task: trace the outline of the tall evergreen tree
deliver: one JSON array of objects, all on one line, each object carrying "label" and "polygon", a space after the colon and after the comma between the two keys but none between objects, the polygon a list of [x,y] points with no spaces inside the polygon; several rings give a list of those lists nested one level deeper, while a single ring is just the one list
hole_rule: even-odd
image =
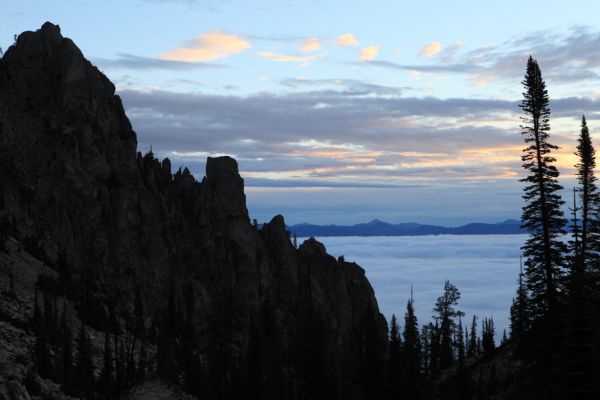
[{"label": "tall evergreen tree", "polygon": [[478,316],[474,315],[472,321],[471,327],[468,344],[467,347],[467,357],[470,357],[468,358],[474,357],[478,355],[477,326],[477,317]]},{"label": "tall evergreen tree", "polygon": [[471,387],[469,379],[468,380],[465,367],[466,349],[466,335],[467,331],[466,328],[463,330],[462,320],[459,316],[459,321],[455,337],[456,357],[458,365],[457,382],[456,392],[454,398],[458,400],[464,400],[471,399]]},{"label": "tall evergreen tree", "polygon": [[389,331],[389,345],[388,366],[387,371],[388,377],[387,384],[387,394],[390,399],[394,399],[399,397],[403,382],[402,377],[402,358],[401,360],[402,345],[400,335],[400,329],[398,325],[396,316],[392,314]]},{"label": "tall evergreen tree", "polygon": [[513,300],[510,311],[510,334],[511,338],[516,338],[522,335],[529,327],[530,320],[527,311],[527,304],[528,300],[526,287],[523,281],[523,271],[522,256],[520,262],[520,269],[517,289],[515,298]]},{"label": "tall evergreen tree", "polygon": [[495,336],[495,330],[493,318],[484,318],[483,323],[481,340],[482,344],[482,350],[485,357],[490,356],[494,353],[496,348],[494,336]]},{"label": "tall evergreen tree", "polygon": [[505,328],[503,331],[502,339],[501,340],[501,345],[505,345],[508,341],[508,338],[507,333]]},{"label": "tall evergreen tree", "polygon": [[572,207],[568,209],[571,211],[572,218],[571,219],[571,239],[569,243],[571,259],[571,267],[572,271],[578,270],[582,264],[580,255],[581,247],[581,242],[580,238],[581,234],[581,230],[579,224],[578,216],[581,209],[577,203],[577,188],[573,187],[573,200]]},{"label": "tall evergreen tree", "polygon": [[456,327],[454,318],[464,315],[461,311],[454,310],[460,298],[460,293],[456,286],[446,280],[443,294],[438,298],[434,309],[436,321],[440,322],[439,343],[439,352],[440,368],[444,369],[450,366],[454,360],[453,343],[454,332]]},{"label": "tall evergreen tree", "polygon": [[430,322],[428,331],[429,335],[428,339],[429,345],[429,373],[432,378],[437,378],[440,372],[440,364],[439,360],[440,356],[440,331],[438,323],[436,319],[435,326]]},{"label": "tall evergreen tree", "polygon": [[554,164],[556,160],[551,153],[559,147],[549,143],[549,121],[550,113],[548,93],[538,63],[530,55],[523,83],[525,89],[520,107],[524,113],[521,128],[527,145],[522,156],[523,166],[530,174],[521,180],[525,184],[523,197],[525,204],[522,215],[522,226],[528,230],[530,235],[523,247],[526,268],[525,273],[527,287],[530,295],[530,307],[535,320],[551,310],[555,309],[557,305],[565,251],[565,244],[559,239],[564,232],[565,221],[561,207],[564,203],[559,193],[562,188],[558,182],[559,172]]},{"label": "tall evergreen tree", "polygon": [[577,170],[577,179],[579,187],[579,193],[581,217],[581,229],[578,249],[571,249],[577,256],[573,265],[574,269],[572,273],[580,275],[583,273],[587,266],[598,267],[600,247],[600,226],[598,204],[599,199],[596,184],[596,179],[594,171],[596,165],[595,158],[595,152],[589,132],[585,116],[582,116],[580,134],[578,140],[577,150],[575,154],[578,158],[578,162],[575,166]]},{"label": "tall evergreen tree", "polygon": [[404,398],[411,399],[416,399],[420,398],[421,384],[421,373],[423,354],[423,350],[419,336],[418,321],[414,309],[414,301],[411,288],[411,297],[407,304],[407,309],[405,315],[405,321],[403,334],[404,342],[403,352],[405,363],[403,384],[404,382]]},{"label": "tall evergreen tree", "polygon": [[566,308],[567,330],[561,338],[561,345],[558,350],[564,373],[559,375],[565,379],[561,386],[566,389],[561,395],[565,398],[596,398],[600,389],[600,380],[597,372],[600,367],[599,355],[600,335],[599,311],[598,274],[600,245],[599,198],[595,182],[595,154],[585,117],[583,115],[576,154],[578,161],[576,165],[581,219],[580,232],[573,229],[573,237],[579,232],[579,241],[571,240],[572,265]]},{"label": "tall evergreen tree", "polygon": [[423,373],[429,376],[431,375],[430,361],[431,357],[430,354],[429,329],[429,325],[424,325],[421,330],[420,339],[422,351],[422,369]]},{"label": "tall evergreen tree", "polygon": [[465,355],[465,339],[461,317],[459,319],[458,327],[456,333],[456,346],[457,360],[461,369],[464,365]]}]

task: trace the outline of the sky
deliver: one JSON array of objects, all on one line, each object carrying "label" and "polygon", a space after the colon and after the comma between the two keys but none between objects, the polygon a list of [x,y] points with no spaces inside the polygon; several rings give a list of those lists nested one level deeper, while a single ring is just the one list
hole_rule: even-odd
[{"label": "sky", "polygon": [[509,312],[516,289],[519,270],[520,249],[528,235],[477,235],[471,236],[449,235],[430,236],[376,237],[325,237],[317,239],[324,243],[329,253],[336,257],[344,255],[345,259],[355,261],[365,269],[368,278],[376,293],[379,308],[389,321],[394,313],[399,319],[400,326],[404,326],[404,313],[413,288],[415,309],[420,325],[424,325],[431,321],[436,300],[443,292],[444,282],[449,279],[462,293],[456,309],[465,313],[464,320],[469,326],[474,314],[479,317],[479,332],[483,317],[494,318],[497,342],[501,339],[504,328],[509,333]]},{"label": "sky", "polygon": [[14,34],[39,28],[46,20],[60,25],[63,35],[72,38],[89,59],[114,82],[137,135],[140,151],[152,150],[160,158],[168,157],[175,166],[187,165],[196,177],[203,177],[206,156],[229,155],[237,159],[245,183],[250,216],[262,222],[283,213],[287,223],[352,224],[376,218],[391,222],[415,222],[454,226],[470,222],[494,222],[521,216],[521,148],[520,118],[521,81],[529,54],[537,59],[547,83],[551,101],[552,142],[561,147],[556,156],[566,190],[573,186],[574,148],[582,113],[587,117],[593,139],[598,127],[600,96],[600,28],[597,24],[600,2],[590,1],[405,1],[319,0],[293,1],[183,0],[107,0],[102,2],[63,0],[56,2],[26,0],[6,2],[0,11],[0,48],[10,47]]}]

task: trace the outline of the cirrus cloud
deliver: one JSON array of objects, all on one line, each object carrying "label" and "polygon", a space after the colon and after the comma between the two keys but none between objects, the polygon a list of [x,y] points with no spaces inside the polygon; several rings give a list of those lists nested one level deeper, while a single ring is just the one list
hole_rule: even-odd
[{"label": "cirrus cloud", "polygon": [[429,57],[433,56],[437,54],[442,50],[442,46],[440,42],[434,41],[424,46],[419,53],[419,56],[424,57]]},{"label": "cirrus cloud", "polygon": [[192,70],[200,68],[221,68],[225,67],[224,65],[206,62],[202,63],[189,62],[185,61],[178,61],[146,57],[125,53],[119,53],[116,58],[109,59],[105,58],[94,58],[93,62],[103,68],[112,69],[128,69],[140,71],[141,70],[156,70],[181,71]]},{"label": "cirrus cloud", "polygon": [[164,60],[194,62],[202,62],[225,58],[231,55],[239,53],[251,47],[249,40],[239,35],[223,32],[216,31],[214,32],[206,32],[199,35],[182,46],[171,50],[161,55],[160,58]]},{"label": "cirrus cloud", "polygon": [[259,57],[267,59],[277,62],[297,63],[301,67],[305,67],[311,64],[315,60],[320,58],[324,55],[305,55],[289,54],[285,54],[277,53],[269,51],[264,51],[259,53]]},{"label": "cirrus cloud", "polygon": [[321,42],[320,38],[316,37],[311,37],[304,40],[300,49],[301,51],[308,52],[320,50],[321,46]]}]

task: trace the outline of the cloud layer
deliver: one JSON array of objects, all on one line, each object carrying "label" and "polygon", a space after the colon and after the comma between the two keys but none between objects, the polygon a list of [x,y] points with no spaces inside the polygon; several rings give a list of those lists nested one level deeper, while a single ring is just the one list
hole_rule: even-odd
[{"label": "cloud layer", "polygon": [[[437,187],[444,193],[470,185],[510,183],[516,189],[523,173],[520,158],[523,145],[519,127],[519,91],[524,62],[531,52],[538,57],[554,91],[556,82],[572,85],[593,81],[600,67],[600,33],[592,29],[574,28],[557,33],[540,32],[479,48],[468,48],[460,42],[431,42],[421,47],[388,60],[390,44],[358,47],[358,40],[352,32],[339,36],[300,35],[292,36],[261,36],[241,35],[217,31],[205,33],[174,51],[168,60],[119,53],[116,58],[99,60],[101,67],[145,70],[188,71],[195,79],[176,85],[148,85],[146,90],[133,90],[134,84],[124,84],[120,91],[124,104],[138,134],[142,149],[152,147],[159,156],[171,158],[175,165],[191,165],[197,175],[202,175],[206,155],[228,154],[237,158],[247,184],[253,188],[328,189],[365,189],[382,191],[410,187]],[[573,150],[580,116],[585,113],[594,132],[594,121],[600,118],[600,101],[591,89],[582,96],[571,96],[579,90],[573,89],[564,97],[552,97],[552,142],[562,147],[556,154],[563,179],[573,172]],[[243,58],[260,70],[255,74],[245,63],[242,71],[232,63],[227,66],[201,60],[225,58],[249,48],[251,39],[255,51]],[[511,79],[511,84],[480,91],[474,87]],[[298,67],[308,67],[302,75],[291,79]],[[211,84],[214,77],[225,81],[219,86]],[[514,210],[510,216],[515,218],[519,203],[512,203]],[[447,93],[464,93],[464,97],[452,97]],[[323,74],[334,69],[339,77]],[[437,92],[439,85],[445,85],[443,93]],[[188,92],[175,91],[185,85]]]},{"label": "cloud layer", "polygon": [[468,324],[474,314],[481,318],[492,316],[496,325],[496,339],[500,339],[503,329],[509,330],[509,308],[515,291],[519,268],[520,247],[524,242],[526,235],[457,236],[442,235],[419,237],[359,237],[319,238],[325,245],[329,253],[335,256],[344,255],[347,261],[355,261],[366,270],[366,274],[374,288],[379,307],[389,320],[392,314],[397,314],[402,325],[407,300],[413,287],[416,313],[421,325],[431,320],[436,299],[441,295],[445,279],[449,280],[457,286],[462,296],[457,308],[465,312]]},{"label": "cloud layer", "polygon": [[[521,174],[520,159],[522,140],[518,126],[519,107],[517,101],[453,98],[449,99],[402,97],[403,89],[353,80],[312,80],[303,78],[286,80],[281,84],[297,89],[291,94],[262,93],[248,96],[193,94],[158,91],[147,92],[127,90],[121,92],[127,111],[137,130],[141,144],[152,145],[159,155],[179,158],[174,152],[226,153],[234,155],[240,160],[245,176],[256,181],[274,179],[308,182],[354,182],[358,184],[401,184],[438,181],[443,176],[445,182],[460,180],[465,182],[502,179],[516,181]],[[585,111],[593,119],[600,104],[595,100],[584,98],[565,98],[552,101],[554,115],[569,117],[575,128],[580,114]],[[560,168],[571,168],[573,139],[555,134],[553,142],[567,147],[558,154]],[[195,157],[186,157],[186,163]]]}]

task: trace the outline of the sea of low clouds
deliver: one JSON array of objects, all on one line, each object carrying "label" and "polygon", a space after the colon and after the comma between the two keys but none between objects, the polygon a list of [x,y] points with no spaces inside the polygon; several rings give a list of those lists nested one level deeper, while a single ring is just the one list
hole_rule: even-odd
[{"label": "sea of low clouds", "polygon": [[479,334],[483,317],[494,317],[497,341],[501,338],[503,329],[509,330],[509,309],[515,292],[519,269],[520,248],[526,239],[527,235],[436,235],[431,236],[377,237],[324,237],[316,239],[324,243],[329,253],[335,256],[344,255],[346,261],[355,261],[366,270],[366,274],[374,289],[380,309],[389,321],[392,314],[397,314],[401,327],[412,285],[414,293],[415,307],[420,325],[431,321],[436,298],[440,296],[446,279],[455,284],[462,294],[457,308],[466,314],[463,324],[470,325],[473,314],[479,316]]}]

